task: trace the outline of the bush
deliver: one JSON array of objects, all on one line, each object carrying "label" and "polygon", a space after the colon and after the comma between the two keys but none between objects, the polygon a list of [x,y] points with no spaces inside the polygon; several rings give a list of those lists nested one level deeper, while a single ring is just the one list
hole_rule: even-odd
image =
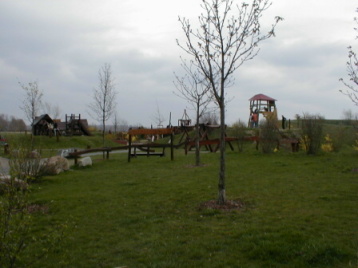
[{"label": "bush", "polygon": [[237,142],[238,147],[238,151],[241,152],[243,151],[244,138],[246,134],[247,127],[246,126],[243,122],[239,120],[232,125],[230,135],[238,139]]},{"label": "bush", "polygon": [[321,149],[325,152],[333,152],[334,150],[334,144],[332,139],[328,133],[324,138],[324,142],[321,146]]},{"label": "bush", "polygon": [[1,196],[0,209],[0,215],[1,219],[0,224],[0,233],[1,237],[0,242],[0,267],[14,267],[26,246],[28,241],[27,236],[31,219],[27,209],[28,203],[27,192],[29,191],[20,189],[16,185],[16,180],[13,178],[9,178]]},{"label": "bush", "polygon": [[11,155],[9,163],[10,167],[10,176],[23,181],[30,182],[38,179],[45,175],[46,170],[45,166],[41,160],[41,156],[38,152],[34,151],[24,148],[19,149],[11,152]]},{"label": "bush", "polygon": [[260,146],[262,150],[263,153],[271,153],[278,147],[280,134],[277,125],[278,123],[276,119],[270,118],[265,118],[267,119],[261,121],[260,124]]},{"label": "bush", "polygon": [[[29,202],[29,191],[22,181],[9,177],[6,182],[6,187],[1,188],[3,191],[0,197],[0,260],[0,267],[39,267],[34,263],[45,257],[46,258],[50,251],[58,250],[64,237],[64,232],[67,227],[66,224],[58,225],[52,227],[42,232],[35,232],[37,226],[34,222],[35,216],[35,212],[47,213],[48,207],[37,204],[33,204]],[[26,250],[31,248],[36,249],[29,254]]]},{"label": "bush", "polygon": [[323,125],[324,119],[321,115],[316,115],[304,114],[302,119],[301,120],[302,140],[303,148],[307,153],[308,154],[316,154],[320,151],[322,142],[323,134]]}]

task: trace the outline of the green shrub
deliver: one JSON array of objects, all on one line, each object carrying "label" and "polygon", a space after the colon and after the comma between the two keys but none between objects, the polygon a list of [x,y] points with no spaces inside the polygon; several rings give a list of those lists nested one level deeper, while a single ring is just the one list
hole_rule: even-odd
[{"label": "green shrub", "polygon": [[260,146],[262,150],[262,152],[266,154],[274,152],[274,150],[278,147],[280,134],[277,125],[278,123],[276,119],[268,118],[266,118],[260,122]]},{"label": "green shrub", "polygon": [[301,119],[302,141],[303,148],[307,153],[308,154],[316,154],[320,151],[323,137],[323,127],[324,119],[322,116],[318,115],[304,114],[303,118]]},{"label": "green shrub", "polygon": [[246,131],[247,129],[246,124],[239,120],[233,124],[230,129],[229,135],[234,137],[238,139],[237,142],[237,144],[239,152],[243,152],[244,138],[246,135]]}]

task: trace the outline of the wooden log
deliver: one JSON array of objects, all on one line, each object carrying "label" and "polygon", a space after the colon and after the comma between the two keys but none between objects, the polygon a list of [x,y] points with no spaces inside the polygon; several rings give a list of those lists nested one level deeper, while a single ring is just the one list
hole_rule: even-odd
[{"label": "wooden log", "polygon": [[159,156],[161,157],[165,155],[164,153],[149,153],[151,154],[143,153],[131,153],[131,157],[144,156],[148,156],[146,157],[153,156]]}]

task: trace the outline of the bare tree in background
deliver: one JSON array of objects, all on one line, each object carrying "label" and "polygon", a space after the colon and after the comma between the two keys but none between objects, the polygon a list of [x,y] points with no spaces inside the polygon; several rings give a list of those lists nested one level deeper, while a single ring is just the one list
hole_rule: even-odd
[{"label": "bare tree in background", "polygon": [[162,114],[161,114],[159,105],[157,101],[156,102],[156,112],[153,117],[154,120],[158,128],[159,127],[163,127],[163,124],[165,120]]},{"label": "bare tree in background", "polygon": [[32,130],[32,134],[34,128],[33,124],[36,117],[40,111],[42,104],[42,102],[43,92],[39,89],[37,81],[31,82],[30,82],[26,85],[19,82],[20,87],[25,91],[25,97],[23,101],[23,103],[20,107],[24,112],[31,125]]},{"label": "bare tree in background", "polygon": [[25,123],[22,119],[18,119],[13,116],[12,115],[11,120],[8,125],[8,130],[11,131],[15,131],[17,132],[22,131],[26,131],[26,127],[27,128]]},{"label": "bare tree in background", "polygon": [[119,121],[120,119],[117,112],[114,112],[112,124],[113,124],[113,127],[114,133],[118,133],[117,132],[119,128]]},{"label": "bare tree in background", "polygon": [[210,84],[208,84],[206,78],[202,74],[191,61],[189,65],[182,59],[182,66],[185,71],[185,75],[183,77],[179,77],[175,74],[176,80],[174,83],[178,92],[173,92],[180,97],[188,101],[192,105],[195,110],[196,116],[195,146],[195,165],[199,167],[201,163],[200,156],[200,130],[199,121],[201,117],[206,110],[208,106],[213,100],[213,96],[210,90]]},{"label": "bare tree in background", "polygon": [[201,123],[205,124],[214,125],[218,125],[219,123],[219,118],[216,110],[211,110],[213,111],[208,111],[204,112],[200,119]]},{"label": "bare tree in background", "polygon": [[[349,82],[347,82],[342,78],[339,80],[346,86],[346,90],[340,90],[343,94],[348,96],[354,104],[358,106],[358,60],[357,55],[353,50],[352,46],[348,46],[348,60],[346,63],[347,73],[349,78]],[[356,16],[354,19],[357,24],[358,24],[358,19]],[[358,28],[354,28],[354,30],[358,32]],[[358,12],[358,9],[355,11]]]},{"label": "bare tree in background", "polygon": [[115,90],[114,80],[112,76],[111,64],[106,63],[99,69],[98,73],[99,83],[98,87],[94,89],[93,96],[93,102],[89,104],[90,111],[90,115],[96,120],[102,123],[102,137],[103,145],[104,147],[105,140],[106,122],[112,115],[115,109],[116,105],[116,96],[117,92]]},{"label": "bare tree in background", "polygon": [[13,116],[10,117],[4,114],[0,114],[0,131],[26,131],[27,128],[25,122],[21,119],[16,118]]},{"label": "bare tree in background", "polygon": [[185,45],[178,44],[193,60],[194,64],[199,68],[210,84],[211,89],[220,110],[220,164],[218,190],[218,204],[225,204],[226,200],[225,171],[226,173],[225,160],[225,90],[232,82],[232,76],[235,71],[247,61],[252,59],[259,53],[258,44],[262,41],[274,36],[274,31],[277,24],[283,18],[277,17],[267,33],[261,33],[261,16],[272,4],[267,0],[252,0],[251,4],[243,3],[240,5],[234,5],[234,0],[202,0],[203,13],[199,15],[199,29],[193,29],[188,19],[179,17],[180,22],[186,38]]},{"label": "bare tree in background", "polygon": [[59,119],[59,118],[61,114],[61,110],[59,106],[60,105],[52,105],[48,102],[45,102],[43,106],[44,113],[48,114],[52,119]]},{"label": "bare tree in background", "polygon": [[120,119],[119,122],[119,128],[118,130],[120,131],[127,132],[130,127],[128,121],[127,121],[124,119]]}]

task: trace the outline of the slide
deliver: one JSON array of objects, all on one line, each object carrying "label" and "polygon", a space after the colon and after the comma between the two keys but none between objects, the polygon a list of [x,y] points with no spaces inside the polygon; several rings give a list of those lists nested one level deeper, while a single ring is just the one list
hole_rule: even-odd
[{"label": "slide", "polygon": [[91,136],[91,134],[87,126],[85,124],[84,125],[82,121],[79,121],[79,125],[81,129],[81,130],[85,135],[90,136]]}]

